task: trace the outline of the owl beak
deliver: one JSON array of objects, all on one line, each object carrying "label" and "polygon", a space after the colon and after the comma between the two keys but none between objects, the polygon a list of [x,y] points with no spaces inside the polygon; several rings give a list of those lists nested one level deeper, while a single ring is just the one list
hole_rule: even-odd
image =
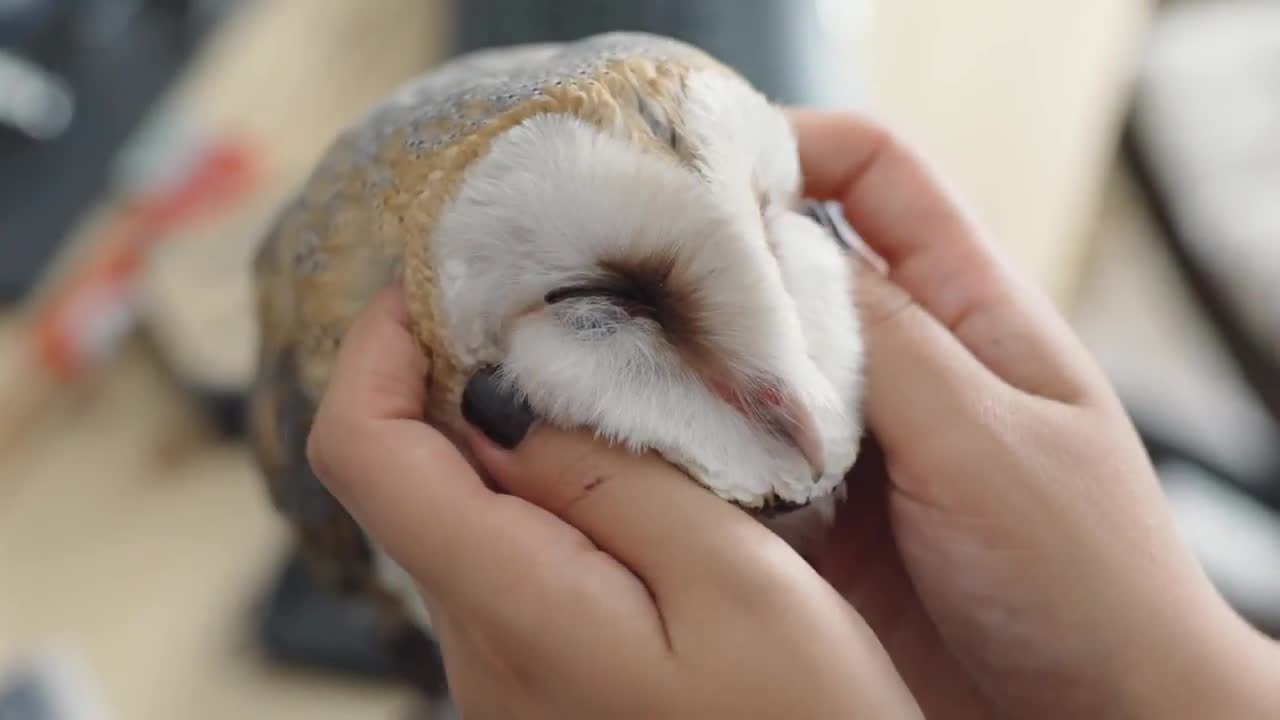
[{"label": "owl beak", "polygon": [[806,459],[811,467],[815,480],[825,475],[825,447],[814,417],[808,405],[792,394],[788,394],[783,404],[777,408],[775,422],[789,440]]},{"label": "owl beak", "polygon": [[[757,422],[761,421],[795,447],[807,461],[811,468],[815,481],[825,475],[825,447],[814,416],[808,404],[796,393],[788,389],[767,388],[753,394],[749,402],[744,402],[741,395],[729,387],[717,384],[715,388],[718,395],[746,417]],[[749,403],[751,411],[745,408]]]}]

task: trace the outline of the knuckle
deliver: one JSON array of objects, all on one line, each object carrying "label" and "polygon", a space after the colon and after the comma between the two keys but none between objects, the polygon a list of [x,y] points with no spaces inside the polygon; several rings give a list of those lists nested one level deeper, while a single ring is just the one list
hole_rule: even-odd
[{"label": "knuckle", "polygon": [[895,138],[894,131],[886,124],[865,113],[852,110],[843,109],[830,112],[829,116],[833,123],[837,123],[836,130],[864,139],[870,146],[877,147],[884,143],[892,143]]},{"label": "knuckle", "polygon": [[313,472],[316,476],[327,479],[332,476],[332,467],[328,448],[332,445],[325,440],[329,436],[327,424],[315,423],[307,437],[305,449],[305,457]]},{"label": "knuckle", "polygon": [[909,151],[909,144],[901,132],[886,124],[865,114],[852,111],[839,111],[832,114],[832,131],[849,138],[857,138],[860,145],[864,146],[865,157],[870,158],[862,170],[884,158],[897,153]]},{"label": "knuckle", "polygon": [[908,151],[908,144],[904,136],[898,131],[881,123],[858,116],[850,116],[847,122],[851,125],[856,125],[856,131],[860,133],[869,149],[869,155],[873,158],[879,158],[898,152]]},{"label": "knuckle", "polygon": [[305,448],[305,457],[314,474],[327,482],[340,478],[340,456],[345,448],[358,443],[359,427],[352,427],[354,423],[344,422],[322,410],[316,417],[307,436]]},{"label": "knuckle", "polygon": [[909,294],[897,286],[880,277],[865,274],[859,284],[856,301],[856,305],[864,326],[870,330],[905,321],[921,309]]},{"label": "knuckle", "polygon": [[889,323],[914,310],[922,310],[914,298],[901,286],[895,282],[882,270],[874,266],[871,261],[858,257],[852,264],[853,303],[862,324],[869,329]]}]

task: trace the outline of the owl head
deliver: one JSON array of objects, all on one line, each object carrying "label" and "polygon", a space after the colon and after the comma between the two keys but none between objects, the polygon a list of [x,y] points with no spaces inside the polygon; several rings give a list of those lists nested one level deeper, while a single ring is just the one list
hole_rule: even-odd
[{"label": "owl head", "polygon": [[563,427],[588,427],[635,450],[654,450],[721,497],[751,510],[773,513],[830,499],[855,459],[861,428],[862,349],[847,260],[839,243],[803,211],[795,140],[784,114],[750,87],[723,73],[701,70],[688,76],[678,100],[662,110],[641,100],[639,110],[658,143],[638,144],[629,133],[567,114],[537,114],[504,131],[472,165],[436,225],[431,246],[447,333],[466,367],[495,366],[540,417]]}]

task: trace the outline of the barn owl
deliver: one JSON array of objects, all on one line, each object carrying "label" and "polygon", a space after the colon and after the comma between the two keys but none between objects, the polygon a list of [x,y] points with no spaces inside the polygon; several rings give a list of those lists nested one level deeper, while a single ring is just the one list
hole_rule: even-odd
[{"label": "barn owl", "polygon": [[660,454],[704,487],[755,516],[799,547],[829,520],[859,446],[863,353],[845,250],[805,209],[795,137],[783,112],[732,69],[684,42],[648,34],[611,33],[564,44],[538,44],[472,52],[411,81],[338,137],[295,199],[283,208],[254,259],[259,345],[249,424],[255,453],[277,506],[296,528],[301,546],[334,581],[377,595],[418,628],[430,627],[411,583],[319,485],[305,459],[306,437],[344,332],[374,294],[394,280],[401,283],[418,345],[429,363],[427,419],[445,435],[460,440],[462,389],[477,368],[497,367],[500,379],[520,392],[536,415],[555,426],[591,428],[603,438]]}]

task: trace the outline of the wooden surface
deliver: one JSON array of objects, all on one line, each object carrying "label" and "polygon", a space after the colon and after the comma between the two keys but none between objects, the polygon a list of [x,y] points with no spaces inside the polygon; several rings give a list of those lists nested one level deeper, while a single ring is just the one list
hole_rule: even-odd
[{"label": "wooden surface", "polygon": [[[217,443],[204,434],[187,399],[167,384],[142,350],[133,347],[89,391],[61,404],[36,424],[21,448],[0,458],[0,664],[50,644],[81,655],[113,717],[127,720],[394,717],[405,708],[405,692],[274,668],[260,659],[249,635],[247,613],[276,569],[284,542],[242,447]],[[866,81],[871,107],[919,141],[974,206],[1019,264],[1065,303],[1073,286],[1087,228],[1111,152],[1134,51],[1138,48],[1148,5],[1140,0],[893,0],[881,3],[861,43],[850,40],[849,63],[866,63]],[[334,131],[406,75],[430,64],[439,48],[442,13],[438,5],[417,0],[272,0],[254,5],[228,26],[193,69],[181,97],[208,117],[249,128],[266,142],[275,181],[239,221],[248,228],[299,179]],[[16,317],[0,317],[0,369],[16,360]]]}]

